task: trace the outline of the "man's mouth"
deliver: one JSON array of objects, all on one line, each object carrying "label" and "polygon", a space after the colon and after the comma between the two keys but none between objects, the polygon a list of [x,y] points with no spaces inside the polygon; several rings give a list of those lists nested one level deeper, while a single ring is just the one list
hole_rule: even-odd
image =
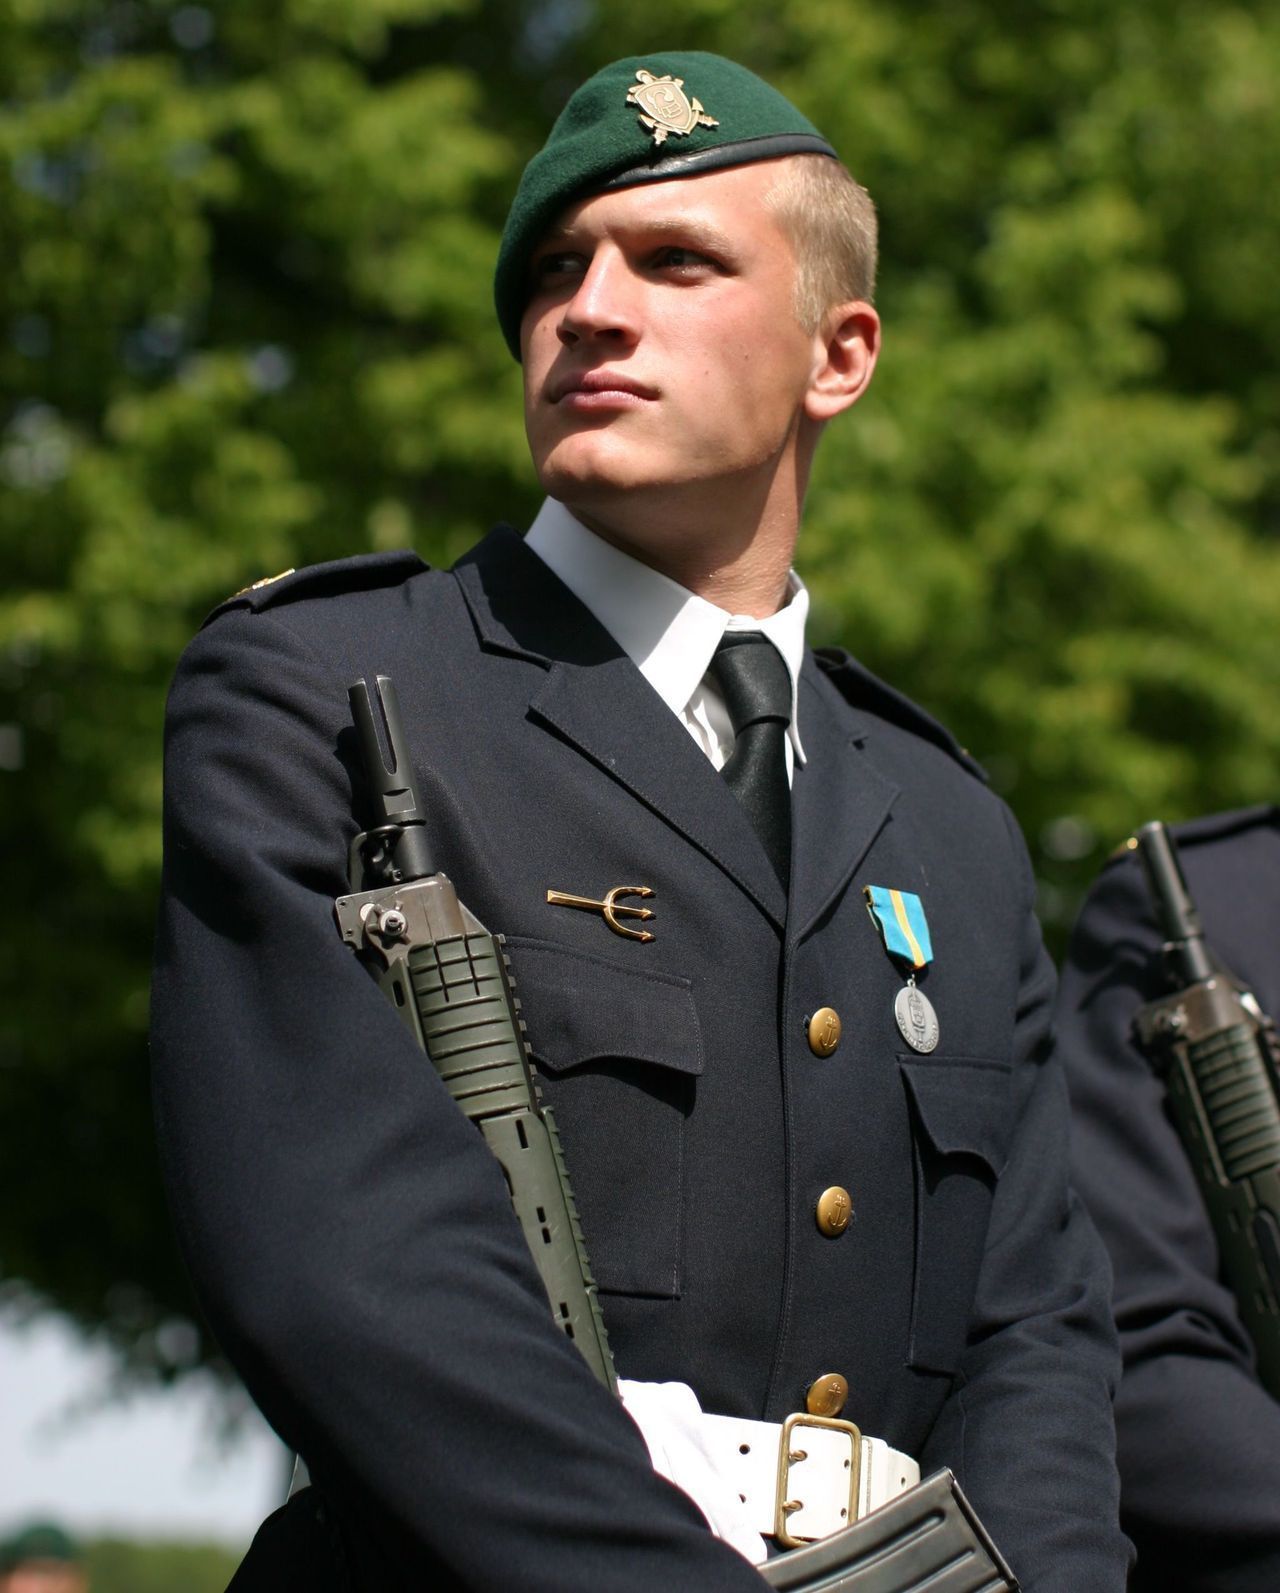
[{"label": "man's mouth", "polygon": [[559,377],[551,384],[549,397],[552,404],[585,409],[634,406],[658,398],[657,389],[623,374],[603,368]]}]

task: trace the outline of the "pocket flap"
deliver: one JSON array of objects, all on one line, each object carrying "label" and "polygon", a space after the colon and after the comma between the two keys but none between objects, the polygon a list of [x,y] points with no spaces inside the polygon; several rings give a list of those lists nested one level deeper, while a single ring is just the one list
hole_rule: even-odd
[{"label": "pocket flap", "polygon": [[1009,1065],[966,1058],[952,1058],[928,1062],[899,1054],[899,1066],[923,1130],[935,1151],[942,1155],[970,1155],[981,1159],[997,1177],[1007,1162],[1012,1115],[1010,1096],[1011,1072]]},{"label": "pocket flap", "polygon": [[616,1058],[653,1065],[696,1076],[703,1072],[703,1047],[690,979],[640,970],[550,943],[512,937],[507,941],[517,991],[528,1026],[528,1045],[545,1071],[562,1074],[590,1062]]}]

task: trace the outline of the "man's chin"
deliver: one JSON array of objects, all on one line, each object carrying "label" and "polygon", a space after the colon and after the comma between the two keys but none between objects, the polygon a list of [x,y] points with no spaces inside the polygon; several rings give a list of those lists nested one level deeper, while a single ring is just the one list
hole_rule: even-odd
[{"label": "man's chin", "polygon": [[650,473],[638,467],[636,457],[610,457],[611,451],[556,449],[537,465],[539,480],[546,494],[567,504],[606,501],[617,494],[641,491],[656,484]]}]

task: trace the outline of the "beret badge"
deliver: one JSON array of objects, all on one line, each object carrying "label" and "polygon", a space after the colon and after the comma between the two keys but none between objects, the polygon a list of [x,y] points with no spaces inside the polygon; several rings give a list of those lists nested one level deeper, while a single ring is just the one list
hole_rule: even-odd
[{"label": "beret badge", "polygon": [[640,108],[639,122],[652,132],[655,145],[662,145],[669,134],[686,135],[699,125],[710,127],[719,126],[718,121],[706,114],[698,99],[687,96],[683,89],[684,80],[670,75],[657,77],[641,67],[635,74],[638,83],[628,89],[627,103]]},{"label": "beret badge", "polygon": [[[495,272],[494,291],[500,326],[511,352],[519,359],[521,322],[533,285],[531,265],[535,244],[566,208],[596,195],[651,182],[675,180],[795,154],[837,157],[834,149],[811,122],[779,92],[743,66],[704,50],[633,54],[604,66],[576,89],[564,105],[542,149],[528,162],[508,213]],[[691,84],[711,103],[713,115],[688,91]]]}]

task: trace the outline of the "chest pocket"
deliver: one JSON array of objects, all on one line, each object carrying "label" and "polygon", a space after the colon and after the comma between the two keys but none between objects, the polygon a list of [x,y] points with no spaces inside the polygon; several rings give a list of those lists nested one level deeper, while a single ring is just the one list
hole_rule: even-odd
[{"label": "chest pocket", "polygon": [[703,1064],[703,1046],[689,979],[648,973],[544,942],[511,938],[507,942],[544,1099],[554,1113],[595,1279],[601,1292],[671,1298],[680,1295],[684,1178],[684,1131]]},{"label": "chest pocket", "polygon": [[931,1061],[900,1055],[898,1062],[910,1103],[915,1167],[915,1257],[909,1363],[920,1370],[954,1373],[965,1345],[970,1312],[984,1249],[995,1185],[1007,1159],[1012,1124],[1011,1071],[1009,1065],[959,1057]]}]

